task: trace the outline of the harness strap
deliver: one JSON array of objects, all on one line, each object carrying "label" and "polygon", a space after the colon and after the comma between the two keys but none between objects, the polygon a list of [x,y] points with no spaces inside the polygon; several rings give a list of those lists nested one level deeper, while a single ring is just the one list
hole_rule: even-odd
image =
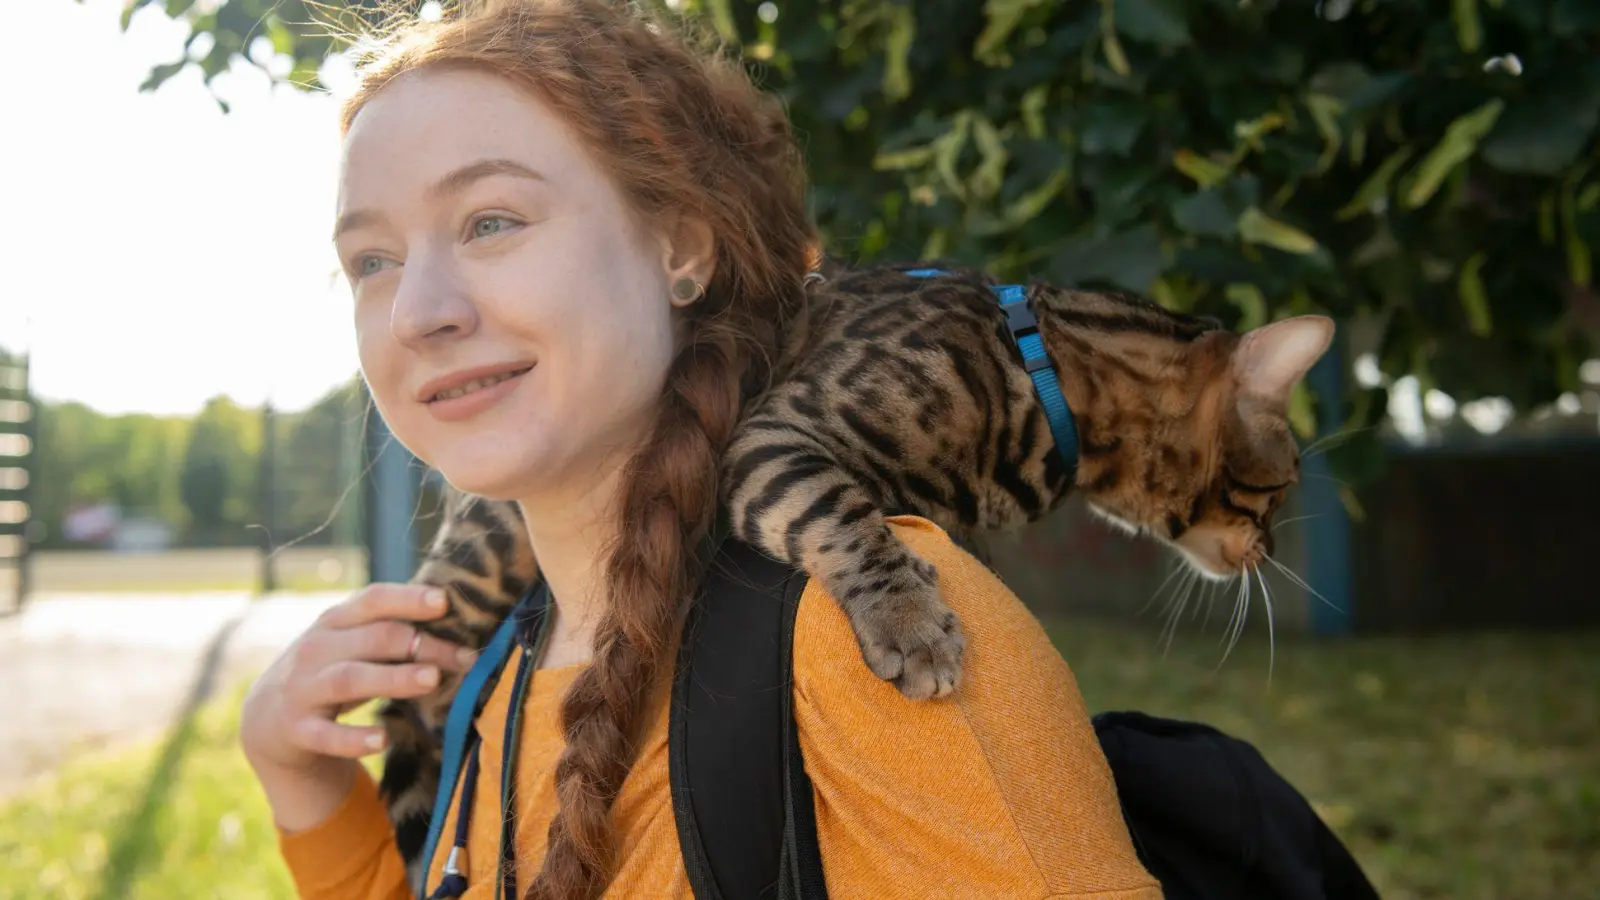
[{"label": "harness strap", "polygon": [[[1079,440],[1074,418],[1067,404],[1060,385],[1059,376],[1044,344],[1037,319],[1028,303],[1025,285],[990,285],[1006,318],[1006,323],[1021,354],[1025,369],[1029,375],[1045,413],[1058,453],[1066,465],[1069,484],[1076,477]],[[908,269],[905,274],[920,278],[929,278],[949,274],[944,270],[933,268]]]}]

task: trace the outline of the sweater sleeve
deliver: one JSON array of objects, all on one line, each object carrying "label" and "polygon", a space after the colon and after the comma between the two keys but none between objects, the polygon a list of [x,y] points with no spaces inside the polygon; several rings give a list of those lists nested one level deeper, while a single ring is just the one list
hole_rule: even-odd
[{"label": "sweater sleeve", "polygon": [[328,819],[308,829],[291,833],[278,829],[280,851],[302,900],[407,900],[411,897],[394,833],[372,777],[364,765],[358,767],[352,790]]},{"label": "sweater sleeve", "polygon": [[815,580],[801,599],[795,634],[795,714],[807,770],[813,782],[820,847],[829,894],[836,897],[989,898],[1159,900],[1162,890],[1137,859],[1118,804],[1115,785],[1072,673],[1032,614],[989,570],[926,519],[891,518],[892,530],[918,555],[936,567],[944,600],[960,615],[968,641],[962,685],[950,698],[910,702],[867,669],[842,609]]}]

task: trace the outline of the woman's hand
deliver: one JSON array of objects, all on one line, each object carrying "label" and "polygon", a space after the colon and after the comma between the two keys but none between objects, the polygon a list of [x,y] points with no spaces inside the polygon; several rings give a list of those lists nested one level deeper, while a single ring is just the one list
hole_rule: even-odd
[{"label": "woman's hand", "polygon": [[442,669],[464,671],[474,658],[470,651],[422,632],[412,622],[436,619],[447,609],[442,590],[421,585],[373,583],[329,609],[273,661],[248,692],[242,708],[240,731],[242,750],[264,786],[280,827],[294,831],[315,825],[334,811],[348,791],[358,758],[383,749],[385,734],[381,727],[337,723],[337,716],[374,698],[406,698],[426,695],[438,685]]}]

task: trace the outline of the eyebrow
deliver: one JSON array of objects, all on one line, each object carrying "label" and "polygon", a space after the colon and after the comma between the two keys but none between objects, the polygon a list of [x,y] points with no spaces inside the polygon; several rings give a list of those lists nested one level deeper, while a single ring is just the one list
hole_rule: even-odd
[{"label": "eyebrow", "polygon": [[[432,200],[442,199],[460,193],[481,179],[500,175],[506,175],[542,182],[546,180],[542,174],[516,161],[502,158],[478,160],[451,171],[426,189],[425,196]],[[345,213],[338,218],[333,234],[334,241],[343,233],[352,229],[372,225],[381,218],[378,213],[368,210],[356,210]]]}]

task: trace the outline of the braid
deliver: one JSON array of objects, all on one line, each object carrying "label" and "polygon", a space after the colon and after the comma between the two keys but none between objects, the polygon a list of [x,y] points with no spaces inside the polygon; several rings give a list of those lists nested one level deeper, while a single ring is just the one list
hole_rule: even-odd
[{"label": "braid", "polygon": [[681,350],[673,362],[653,432],[628,472],[620,503],[620,531],[609,560],[608,574],[613,598],[597,627],[593,661],[571,686],[560,713],[567,743],[555,772],[559,809],[550,826],[543,868],[525,895],[526,900],[589,900],[603,893],[612,872],[615,838],[608,814],[635,759],[638,740],[670,653],[680,610],[698,584],[704,562],[695,551],[715,520],[719,460],[738,418],[740,381],[748,356],[737,339],[703,325],[696,341]]}]

